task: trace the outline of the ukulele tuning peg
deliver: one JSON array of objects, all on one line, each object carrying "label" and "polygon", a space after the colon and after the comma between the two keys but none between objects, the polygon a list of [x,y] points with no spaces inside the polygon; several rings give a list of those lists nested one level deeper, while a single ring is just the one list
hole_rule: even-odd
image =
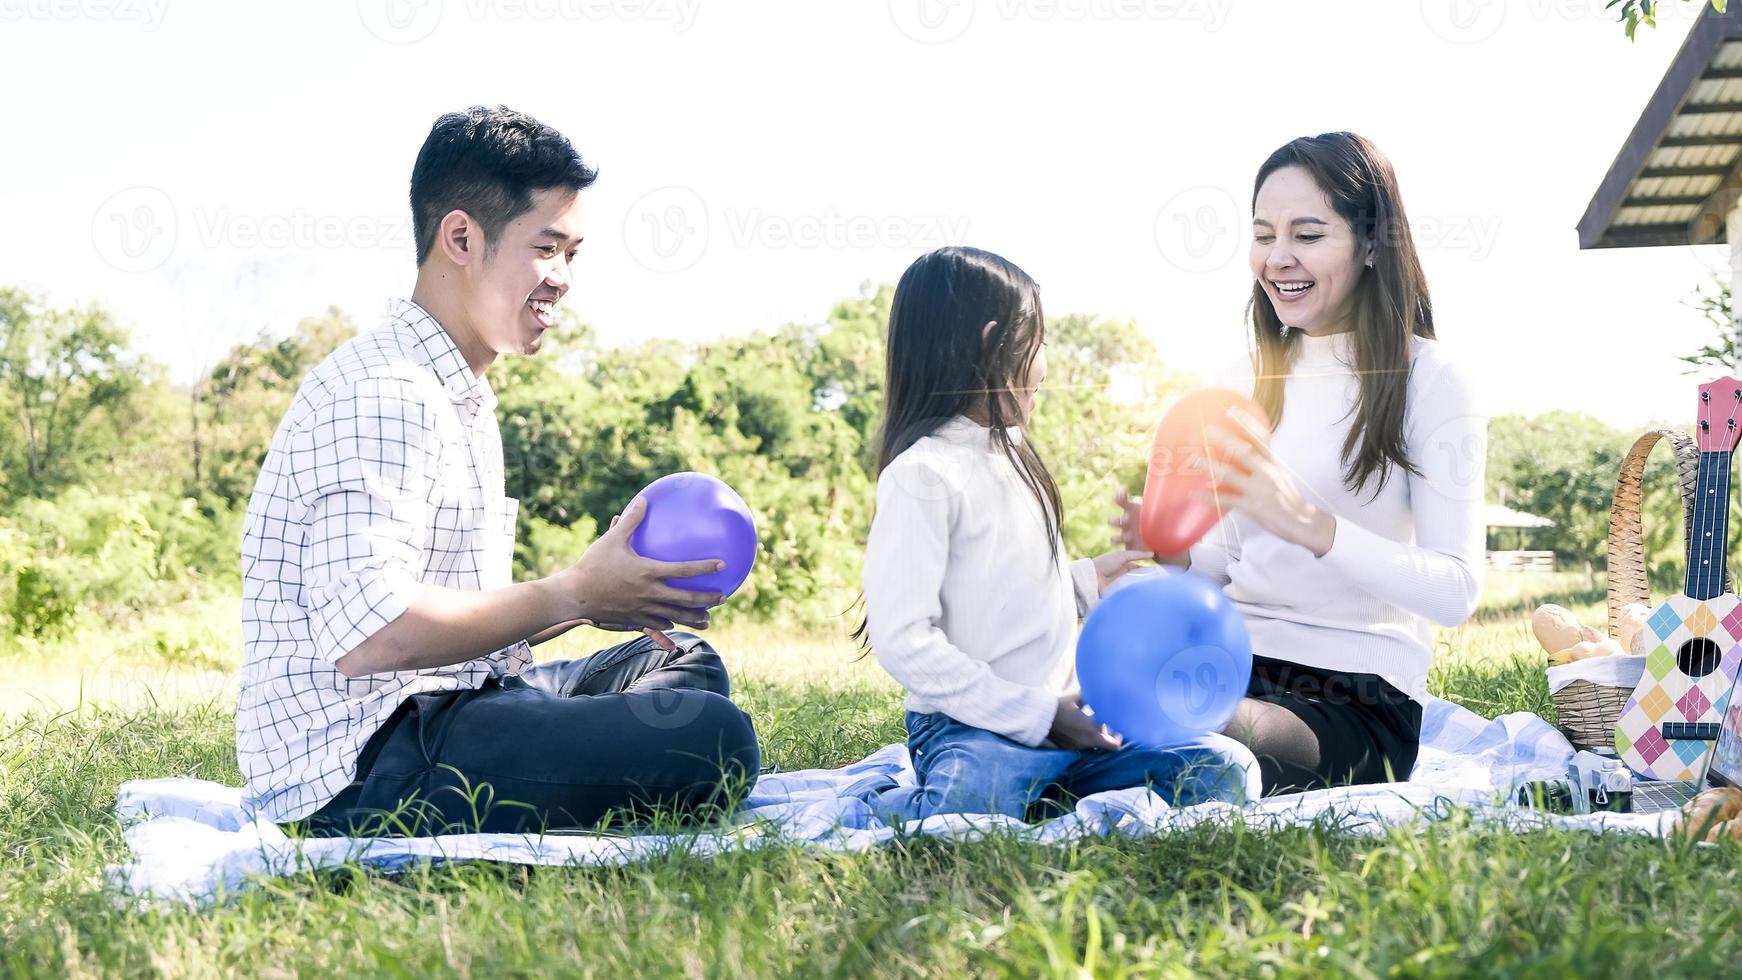
[{"label": "ukulele tuning peg", "polygon": [[1699,423],[1700,430],[1704,431],[1709,430],[1709,422],[1702,420]]}]

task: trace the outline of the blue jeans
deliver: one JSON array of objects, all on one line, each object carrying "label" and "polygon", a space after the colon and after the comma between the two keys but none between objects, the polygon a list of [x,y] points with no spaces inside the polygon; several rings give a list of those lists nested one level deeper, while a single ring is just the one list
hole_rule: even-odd
[{"label": "blue jeans", "polygon": [[687,810],[725,801],[754,783],[761,763],[751,719],[730,700],[726,668],[709,644],[692,634],[673,631],[676,652],[666,652],[643,636],[579,659],[544,662],[515,675],[489,678],[477,689],[413,695],[368,742],[359,759],[357,780],[304,822],[310,836],[361,835],[413,836],[460,832],[536,832],[558,828],[591,827],[608,815]]},{"label": "blue jeans", "polygon": [[1134,745],[1111,751],[1079,751],[1027,746],[989,731],[965,725],[941,713],[906,713],[910,752],[918,785],[882,791],[872,808],[887,819],[915,820],[939,813],[997,813],[1023,819],[1032,803],[1061,792],[1080,797],[1103,791],[1147,786],[1171,805],[1186,806],[1208,801],[1245,802],[1248,770],[1257,765],[1250,752],[1232,739],[1213,734],[1183,745],[1165,749]]}]

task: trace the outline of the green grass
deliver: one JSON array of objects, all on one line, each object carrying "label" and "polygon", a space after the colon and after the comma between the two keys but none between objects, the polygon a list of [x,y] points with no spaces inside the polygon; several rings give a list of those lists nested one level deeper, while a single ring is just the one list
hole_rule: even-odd
[{"label": "green grass", "polygon": [[[1261,833],[1235,824],[1152,838],[1040,847],[1000,837],[959,845],[918,838],[859,854],[818,854],[790,846],[703,861],[676,855],[616,869],[538,869],[472,864],[387,876],[344,870],[271,881],[215,909],[129,908],[101,884],[101,868],[125,854],[111,811],[116,785],[129,778],[184,774],[234,783],[232,604],[217,601],[110,631],[100,630],[6,658],[12,699],[0,703],[0,965],[15,975],[428,975],[565,973],[607,976],[818,974],[1212,975],[1707,975],[1727,973],[1740,918],[1733,894],[1742,850],[1579,833],[1504,834],[1457,818],[1425,829],[1363,839],[1323,828]],[[843,763],[901,736],[897,690],[838,637],[793,637],[769,628],[718,630],[743,702],[756,718],[768,761],[789,769]],[[1531,606],[1553,597],[1594,621],[1601,596],[1570,579],[1496,579],[1475,622],[1441,636],[1433,688],[1485,714],[1550,708],[1536,649],[1523,624]],[[547,655],[584,654],[602,637],[564,637]]]}]

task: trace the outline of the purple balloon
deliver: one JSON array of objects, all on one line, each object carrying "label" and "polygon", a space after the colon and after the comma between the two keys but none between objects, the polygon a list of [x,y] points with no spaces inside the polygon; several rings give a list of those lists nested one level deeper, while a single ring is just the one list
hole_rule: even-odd
[{"label": "purple balloon", "polygon": [[752,568],[757,548],[757,534],[753,516],[743,498],[723,481],[703,473],[685,472],[664,476],[646,487],[639,495],[646,501],[646,514],[629,541],[633,550],[642,557],[672,562],[722,558],[726,565],[721,571],[692,577],[666,580],[673,587],[697,591],[717,591],[728,597],[742,585]]}]

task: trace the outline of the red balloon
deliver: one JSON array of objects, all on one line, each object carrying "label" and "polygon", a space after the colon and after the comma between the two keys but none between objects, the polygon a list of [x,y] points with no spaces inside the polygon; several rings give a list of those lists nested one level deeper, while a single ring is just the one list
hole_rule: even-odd
[{"label": "red balloon", "polygon": [[1199,541],[1222,517],[1225,509],[1217,503],[1194,500],[1194,494],[1211,489],[1219,465],[1209,454],[1208,434],[1213,425],[1238,438],[1253,439],[1232,416],[1243,415],[1248,427],[1267,437],[1270,429],[1266,414],[1254,400],[1226,389],[1204,389],[1184,395],[1167,411],[1158,427],[1151,453],[1140,516],[1140,530],[1145,546],[1158,555],[1180,554]]}]

